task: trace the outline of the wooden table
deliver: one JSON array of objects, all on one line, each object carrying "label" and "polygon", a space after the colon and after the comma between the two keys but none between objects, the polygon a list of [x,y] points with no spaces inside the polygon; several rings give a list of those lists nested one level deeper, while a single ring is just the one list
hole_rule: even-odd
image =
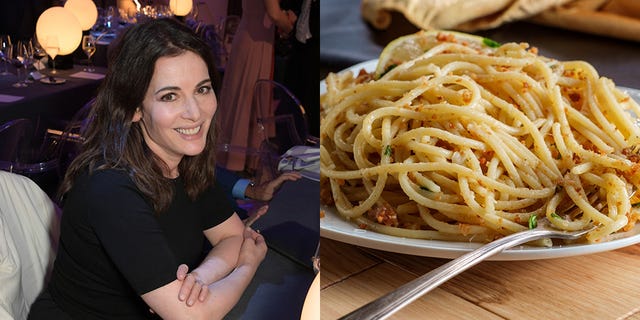
[{"label": "wooden table", "polygon": [[[613,251],[565,258],[525,261],[485,261],[450,280],[394,314],[390,319],[623,319],[627,320],[640,319],[640,244]],[[445,263],[450,260],[391,253],[357,246],[321,238],[321,319],[336,319],[390,291]]]}]

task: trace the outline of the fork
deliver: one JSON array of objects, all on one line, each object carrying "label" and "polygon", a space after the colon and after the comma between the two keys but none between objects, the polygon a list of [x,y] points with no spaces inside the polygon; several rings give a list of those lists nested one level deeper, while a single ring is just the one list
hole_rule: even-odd
[{"label": "fork", "polygon": [[546,218],[539,220],[536,228],[526,230],[506,236],[486,244],[447,263],[421,276],[385,295],[363,306],[340,318],[340,320],[356,320],[385,319],[408,304],[450,279],[489,257],[509,248],[535,240],[543,238],[576,239],[595,229],[595,226],[584,230],[574,231],[562,231],[552,228]]}]

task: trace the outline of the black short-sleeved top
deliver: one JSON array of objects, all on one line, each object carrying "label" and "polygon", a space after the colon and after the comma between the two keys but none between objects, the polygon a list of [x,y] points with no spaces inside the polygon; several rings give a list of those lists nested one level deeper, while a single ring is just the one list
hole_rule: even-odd
[{"label": "black short-sleeved top", "polygon": [[[191,201],[186,194],[181,177],[172,181],[175,191],[173,200],[167,212],[155,214],[152,206],[135,185],[125,171],[109,169],[96,171],[90,176],[85,174],[79,177],[66,199],[61,222],[61,237],[51,280],[47,292],[58,307],[76,319],[139,319],[151,316],[140,295],[165,285],[175,280],[177,267],[182,263],[188,264],[191,270],[199,264],[204,243],[203,231],[222,223],[234,213],[223,190],[215,186],[210,188],[195,201]],[[52,308],[42,301],[51,299],[38,299],[33,305],[31,315],[37,314],[38,307]]]}]

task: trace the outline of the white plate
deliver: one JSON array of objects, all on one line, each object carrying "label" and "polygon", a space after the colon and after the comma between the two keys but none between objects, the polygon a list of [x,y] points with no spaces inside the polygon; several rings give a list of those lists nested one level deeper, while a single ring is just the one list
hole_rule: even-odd
[{"label": "white plate", "polygon": [[[320,220],[320,235],[323,237],[364,247],[399,253],[450,259],[456,258],[481,246],[483,244],[462,242],[414,239],[392,236],[358,228],[355,224],[347,221],[339,215],[334,207],[321,206],[325,214]],[[504,251],[489,258],[488,260],[527,260],[556,258],[590,254],[613,250],[635,244],[640,243],[640,224],[615,240],[593,244],[580,244],[557,246],[546,248],[526,246],[518,246]],[[344,71],[350,70],[356,75],[361,68],[370,71],[374,71],[378,60],[371,60],[352,66]],[[635,100],[640,102],[640,90],[620,87],[625,91]],[[326,93],[326,86],[323,80],[320,84],[320,94]]]},{"label": "white plate", "polygon": [[61,78],[45,77],[39,80],[43,83],[46,84],[57,85],[66,83],[66,80]]}]

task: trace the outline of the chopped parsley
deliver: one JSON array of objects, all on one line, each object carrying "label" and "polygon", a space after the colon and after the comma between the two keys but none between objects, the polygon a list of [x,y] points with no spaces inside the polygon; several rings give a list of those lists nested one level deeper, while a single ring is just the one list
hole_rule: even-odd
[{"label": "chopped parsley", "polygon": [[555,213],[551,213],[551,217],[554,218],[558,219],[562,219],[562,217],[561,217],[557,214]]},{"label": "chopped parsley", "polygon": [[397,66],[396,64],[392,64],[388,66],[387,67],[379,77],[380,78],[382,77]]},{"label": "chopped parsley", "polygon": [[392,152],[392,149],[390,145],[386,145],[384,149],[384,155],[387,156],[391,156]]},{"label": "chopped parsley", "polygon": [[537,227],[537,217],[536,215],[532,215],[529,217],[528,224],[529,229],[533,229]]},{"label": "chopped parsley", "polygon": [[487,38],[483,38],[482,43],[487,46],[492,48],[496,48],[500,46],[500,43],[497,42],[491,39]]}]

